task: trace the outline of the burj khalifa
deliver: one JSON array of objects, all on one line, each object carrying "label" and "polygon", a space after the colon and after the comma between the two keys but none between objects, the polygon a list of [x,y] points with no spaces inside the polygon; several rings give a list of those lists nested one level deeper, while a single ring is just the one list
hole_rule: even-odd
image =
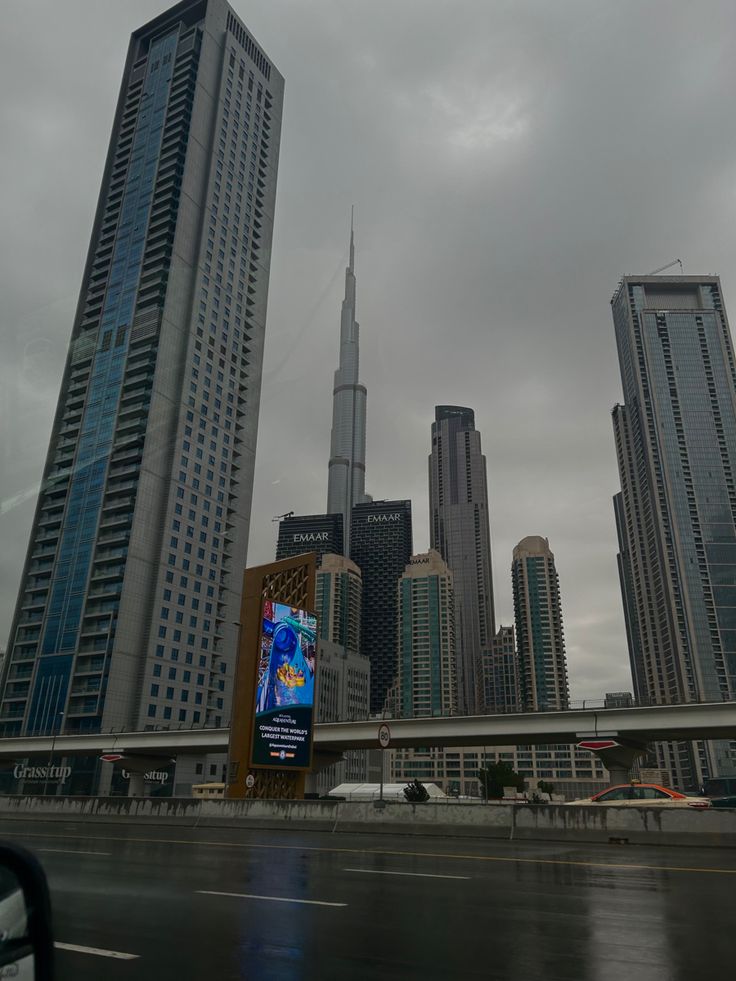
[{"label": "burj khalifa", "polygon": [[335,373],[333,395],[333,413],[329,467],[327,512],[343,514],[344,542],[344,553],[349,556],[351,512],[354,505],[372,500],[365,492],[366,405],[367,395],[366,387],[359,383],[359,326],[355,318],[356,284],[354,269],[354,234],[351,214],[349,262],[345,275],[345,294],[342,305],[341,317],[339,366]]}]

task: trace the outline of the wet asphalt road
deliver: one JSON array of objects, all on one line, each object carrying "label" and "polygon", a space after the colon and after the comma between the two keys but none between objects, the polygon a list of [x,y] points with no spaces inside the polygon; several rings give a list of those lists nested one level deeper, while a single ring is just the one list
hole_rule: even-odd
[{"label": "wet asphalt road", "polygon": [[297,832],[245,831],[2,820],[0,836],[34,849],[46,868],[52,893],[57,941],[136,957],[123,959],[65,949],[57,952],[60,981],[162,981],[190,979],[268,981],[472,978],[559,981],[686,981],[733,976],[736,952],[732,902],[736,891],[736,850],[600,846]]}]

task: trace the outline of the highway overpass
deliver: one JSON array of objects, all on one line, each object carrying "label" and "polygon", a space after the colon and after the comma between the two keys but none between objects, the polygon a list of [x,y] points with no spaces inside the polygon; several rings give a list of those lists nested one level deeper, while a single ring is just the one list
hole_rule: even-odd
[{"label": "highway overpass", "polygon": [[[736,701],[726,702],[509,714],[481,716],[383,720],[390,730],[390,747],[475,746],[522,745],[577,742],[581,739],[607,738],[641,746],[657,740],[736,739]],[[229,728],[207,729],[201,728],[72,735],[0,738],[0,759],[19,759],[37,757],[87,755],[111,753],[169,756],[227,752]],[[338,753],[350,749],[379,748],[378,731],[382,720],[317,724],[315,728],[315,751]]]}]

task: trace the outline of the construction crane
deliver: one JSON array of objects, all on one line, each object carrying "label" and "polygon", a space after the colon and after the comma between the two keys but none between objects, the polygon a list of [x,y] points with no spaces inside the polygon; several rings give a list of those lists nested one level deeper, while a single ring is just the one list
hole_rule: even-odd
[{"label": "construction crane", "polygon": [[676,259],[648,274],[649,276],[653,276],[663,272],[668,269],[678,264],[680,268],[680,273],[684,275],[684,270],[682,261],[680,259]]},{"label": "construction crane", "polygon": [[283,519],[292,517],[296,513],[293,511],[289,511],[289,512],[279,515],[273,517],[271,522],[277,522]]}]

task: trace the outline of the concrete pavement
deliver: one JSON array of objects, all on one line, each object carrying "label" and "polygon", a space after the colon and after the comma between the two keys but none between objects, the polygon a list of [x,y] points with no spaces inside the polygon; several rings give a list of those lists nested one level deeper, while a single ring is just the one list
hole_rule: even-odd
[{"label": "concrete pavement", "polygon": [[154,981],[197,979],[268,981],[485,978],[539,981],[606,981],[630,976],[638,981],[689,981],[694,977],[728,976],[736,959],[736,936],[728,927],[736,874],[733,850],[599,846],[314,833],[1,820],[0,836],[35,849],[47,870],[52,892],[57,940],[72,947],[59,950],[59,978]]}]

